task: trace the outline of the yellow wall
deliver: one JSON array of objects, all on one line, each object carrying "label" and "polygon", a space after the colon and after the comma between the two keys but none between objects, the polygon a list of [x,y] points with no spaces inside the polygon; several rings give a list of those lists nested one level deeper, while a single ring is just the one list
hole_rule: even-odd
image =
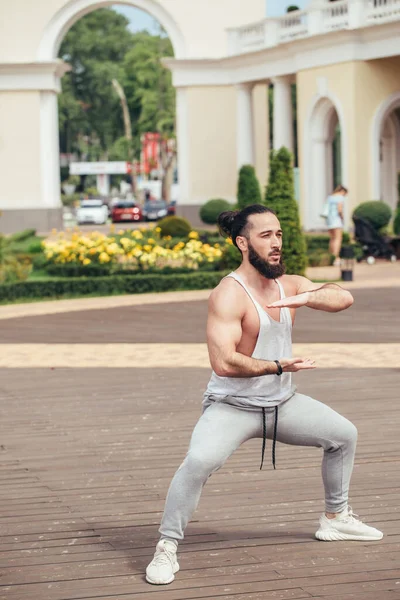
[{"label": "yellow wall", "polygon": [[232,87],[199,87],[188,89],[189,137],[190,135],[189,158],[190,187],[189,192],[190,204],[201,204],[212,198],[221,197],[230,201],[234,200],[236,193],[236,90]]},{"label": "yellow wall", "polygon": [[301,204],[304,218],[304,214],[307,196],[307,183],[304,176],[305,142],[305,129],[310,108],[316,96],[325,96],[324,88],[337,100],[343,115],[342,125],[347,143],[347,165],[342,165],[342,172],[348,172],[347,184],[350,190],[349,201],[349,215],[355,206],[361,202],[373,199],[372,128],[374,117],[380,106],[392,93],[400,90],[400,57],[368,61],[356,61],[302,71],[297,74],[298,113],[299,157],[301,172]]},{"label": "yellow wall", "polygon": [[[190,138],[189,155],[189,196],[190,204],[201,204],[210,199],[220,197],[236,203],[238,167],[237,169],[237,90],[233,87],[218,87],[201,87],[188,89],[189,134]],[[266,185],[268,161],[268,118],[267,85],[257,85],[253,91],[253,98],[256,169],[262,191]]]},{"label": "yellow wall", "polygon": [[40,92],[1,92],[0,97],[0,162],[2,175],[0,190],[0,209],[13,208],[19,208],[40,206],[41,181],[40,152]]}]

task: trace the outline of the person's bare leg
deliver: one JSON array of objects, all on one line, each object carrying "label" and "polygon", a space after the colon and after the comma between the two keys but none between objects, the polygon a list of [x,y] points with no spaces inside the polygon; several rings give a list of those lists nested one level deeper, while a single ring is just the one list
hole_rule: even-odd
[{"label": "person's bare leg", "polygon": [[334,255],[334,241],[335,229],[330,229],[328,230],[330,238],[329,243],[329,250],[330,254]]}]

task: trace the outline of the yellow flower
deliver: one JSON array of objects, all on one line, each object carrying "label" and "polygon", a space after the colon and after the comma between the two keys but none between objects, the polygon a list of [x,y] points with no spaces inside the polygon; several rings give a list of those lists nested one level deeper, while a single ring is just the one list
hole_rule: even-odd
[{"label": "yellow flower", "polygon": [[199,239],[199,235],[197,231],[191,231],[189,234],[189,239]]},{"label": "yellow flower", "polygon": [[111,260],[109,256],[106,252],[102,252],[99,256],[99,262],[102,263],[106,263],[110,261]]},{"label": "yellow flower", "polygon": [[124,235],[125,231],[124,230],[120,230],[116,233],[121,236],[122,235]]},{"label": "yellow flower", "polygon": [[83,261],[83,265],[85,265],[85,266],[91,263],[91,260],[89,258],[85,258]]}]

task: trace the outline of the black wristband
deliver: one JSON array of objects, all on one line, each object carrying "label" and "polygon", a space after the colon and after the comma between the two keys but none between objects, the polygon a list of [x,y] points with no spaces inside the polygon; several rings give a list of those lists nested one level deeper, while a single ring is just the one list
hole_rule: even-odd
[{"label": "black wristband", "polygon": [[272,361],[275,362],[278,368],[278,370],[276,374],[277,376],[281,376],[283,372],[283,369],[279,361],[277,360]]}]

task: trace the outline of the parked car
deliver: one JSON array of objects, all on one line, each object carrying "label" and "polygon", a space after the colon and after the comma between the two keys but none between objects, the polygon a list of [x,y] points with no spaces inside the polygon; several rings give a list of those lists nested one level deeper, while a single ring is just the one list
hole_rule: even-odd
[{"label": "parked car", "polygon": [[106,223],[108,219],[108,206],[104,203],[102,199],[86,199],[81,201],[80,205],[77,209],[76,218],[77,216],[77,222],[79,225],[87,223],[91,223],[100,225]]},{"label": "parked car", "polygon": [[143,210],[143,215],[146,221],[157,220],[167,216],[167,205],[165,201],[159,200],[145,202]]},{"label": "parked car", "polygon": [[143,216],[141,208],[137,204],[131,200],[120,200],[112,205],[111,217],[113,223],[117,222],[128,221],[138,221],[142,220]]},{"label": "parked car", "polygon": [[176,213],[176,201],[171,201],[169,205],[167,207],[167,212],[168,216],[174,216]]}]

